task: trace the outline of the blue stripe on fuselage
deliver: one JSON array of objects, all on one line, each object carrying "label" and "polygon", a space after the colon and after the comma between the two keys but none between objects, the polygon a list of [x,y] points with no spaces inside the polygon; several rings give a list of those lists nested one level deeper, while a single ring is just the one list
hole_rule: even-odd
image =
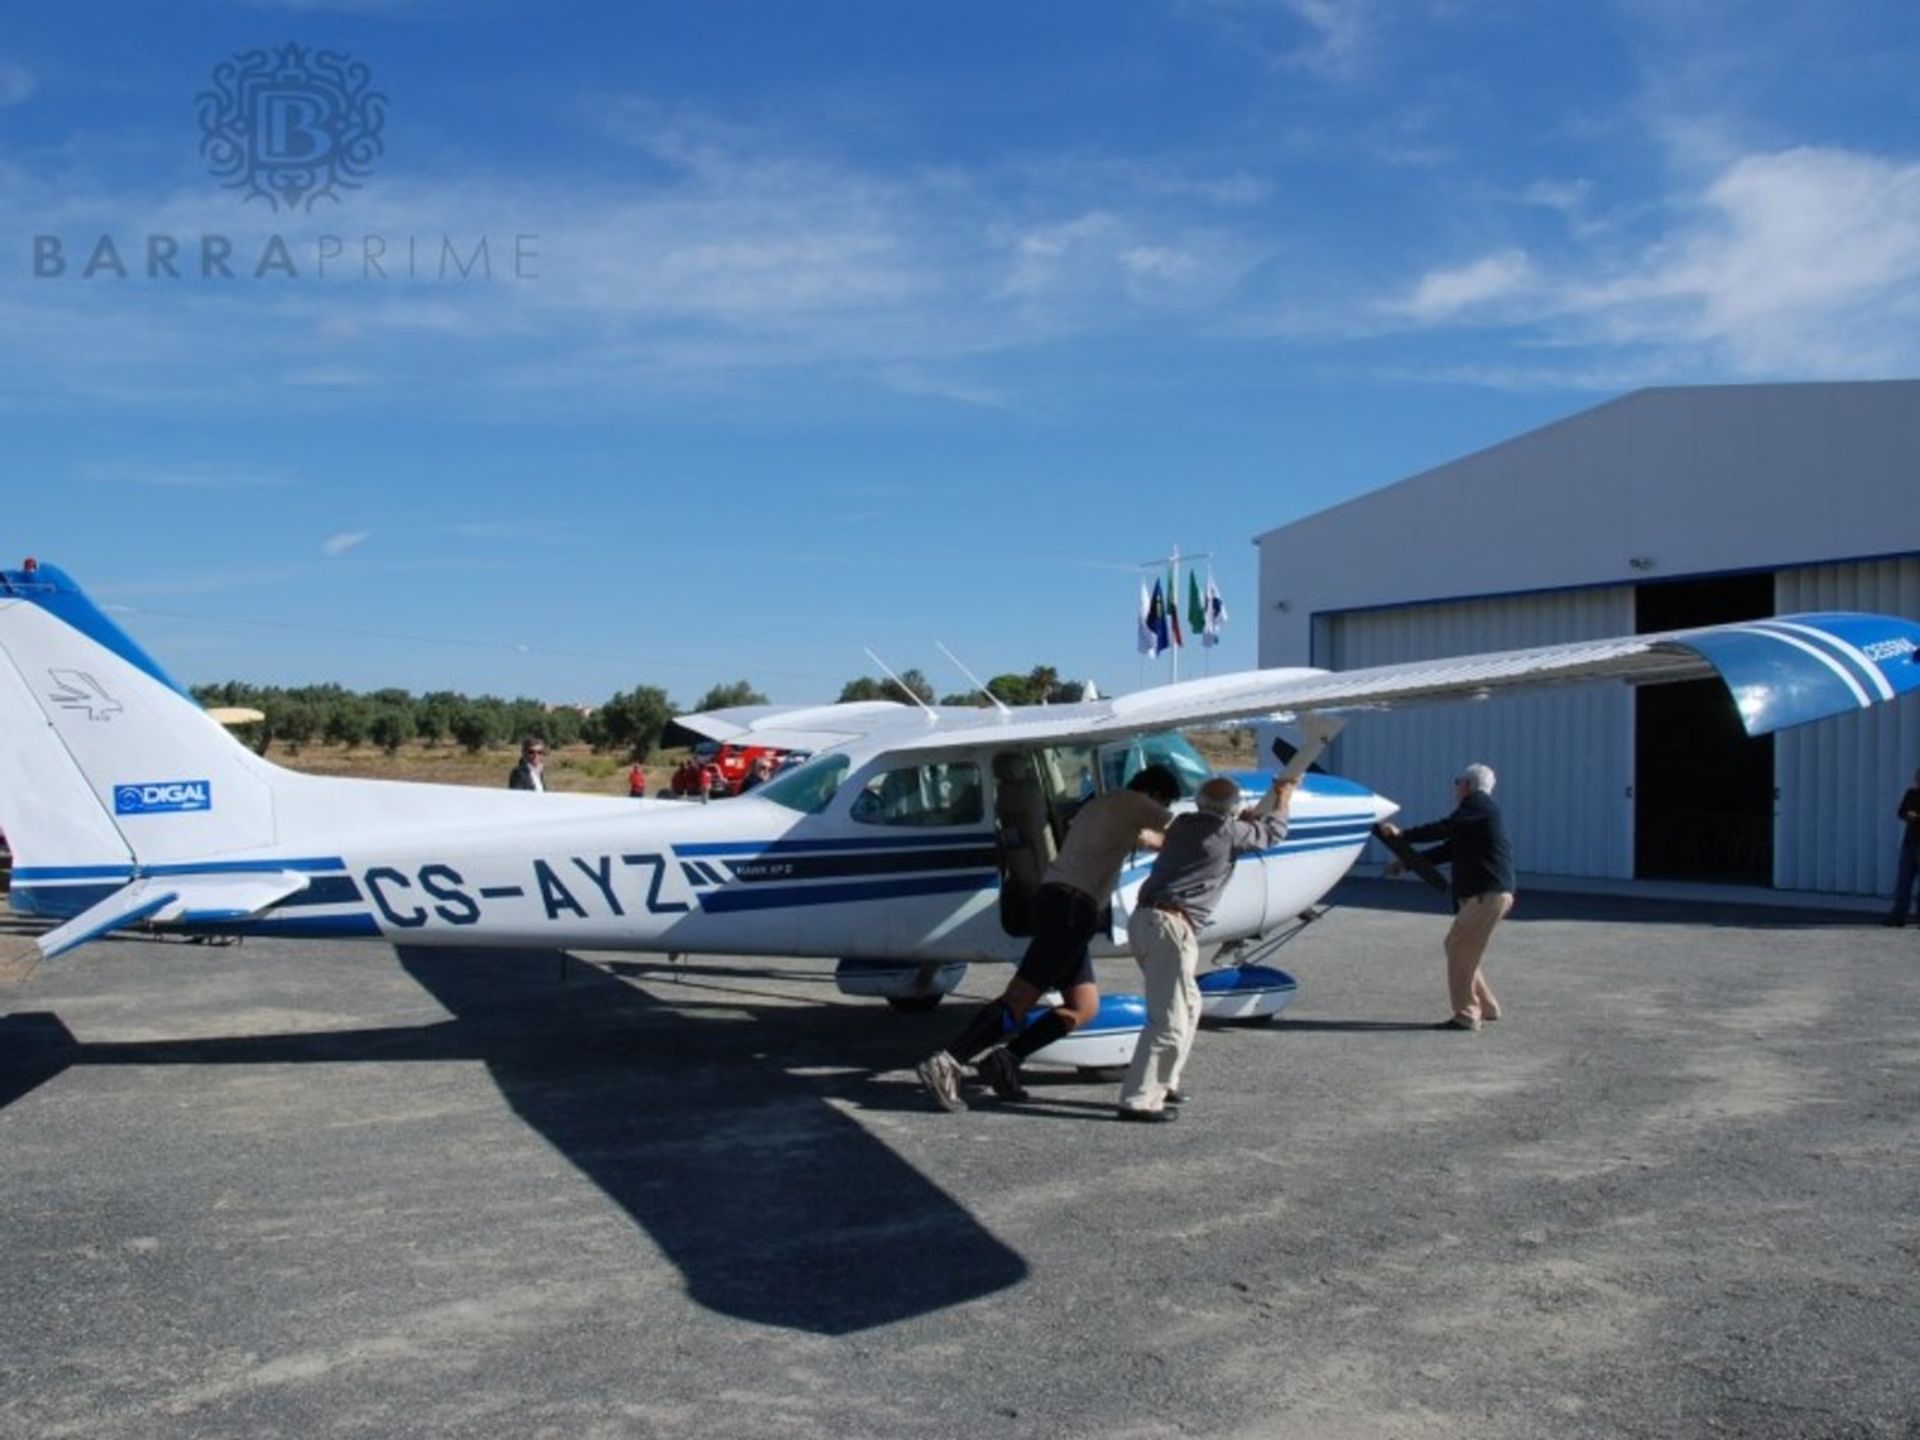
[{"label": "blue stripe on fuselage", "polygon": [[960,874],[901,880],[885,880],[771,888],[732,889],[698,895],[702,910],[711,913],[821,905],[835,903],[910,898],[925,895],[998,890],[998,873],[972,872]]},{"label": "blue stripe on fuselage", "polygon": [[703,842],[674,845],[674,853],[680,857],[815,853],[841,851],[902,850],[938,846],[993,845],[993,832],[969,831],[961,833],[932,833],[893,837],[751,841]]},{"label": "blue stripe on fuselage", "polygon": [[280,871],[303,873],[345,872],[345,861],[339,857],[298,857],[281,859],[213,862],[188,862],[135,867],[125,864],[64,866],[21,866],[12,871],[15,881],[51,881],[119,878],[123,880],[153,876],[171,877],[208,874],[274,873]]}]

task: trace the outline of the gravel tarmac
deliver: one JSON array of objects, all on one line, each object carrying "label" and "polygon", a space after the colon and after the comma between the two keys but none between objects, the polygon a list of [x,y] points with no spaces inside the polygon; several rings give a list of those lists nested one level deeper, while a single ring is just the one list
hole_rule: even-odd
[{"label": "gravel tarmac", "polygon": [[[265,939],[225,948],[138,940],[95,943],[0,993],[0,1436],[34,1437],[599,1436],[836,1437],[1243,1437],[1920,1436],[1920,936],[1847,915],[1531,894],[1496,936],[1488,968],[1508,1014],[1479,1034],[1445,1033],[1440,905],[1413,887],[1355,880],[1285,957],[1300,996],[1274,1024],[1204,1030],[1179,1124],[1115,1124],[1113,1084],[1034,1066],[1031,1103],[936,1113],[911,1070],[1005,974],[977,966],[957,999],[920,1016],[838,996],[826,963],[537,953],[481,956]],[[1107,988],[1137,989],[1129,961],[1100,964]]]}]

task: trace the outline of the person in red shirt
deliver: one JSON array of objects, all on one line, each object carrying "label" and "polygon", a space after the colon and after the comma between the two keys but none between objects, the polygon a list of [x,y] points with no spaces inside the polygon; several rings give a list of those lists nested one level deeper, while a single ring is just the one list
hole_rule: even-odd
[{"label": "person in red shirt", "polygon": [[630,798],[645,798],[647,791],[647,779],[645,770],[641,764],[637,762],[631,766],[628,776]]}]

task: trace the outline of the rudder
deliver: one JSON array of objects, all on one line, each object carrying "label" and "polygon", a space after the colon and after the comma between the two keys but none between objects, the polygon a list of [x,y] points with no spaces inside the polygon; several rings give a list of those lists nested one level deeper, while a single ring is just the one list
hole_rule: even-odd
[{"label": "rudder", "polygon": [[274,787],[284,773],[241,746],[55,567],[30,564],[19,571],[0,571],[0,819],[23,871],[93,869],[103,878],[112,872],[261,849],[275,841]]}]

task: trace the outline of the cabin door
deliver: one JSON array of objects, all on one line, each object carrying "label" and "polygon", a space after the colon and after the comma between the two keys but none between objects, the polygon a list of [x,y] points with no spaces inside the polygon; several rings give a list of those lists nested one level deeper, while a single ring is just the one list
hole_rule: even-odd
[{"label": "cabin door", "polygon": [[992,761],[995,827],[1001,880],[1000,919],[1007,934],[1018,936],[1031,935],[1031,903],[1080,805],[1096,792],[1094,750],[1084,746],[1062,746],[1039,750],[1004,751],[995,755]]}]

